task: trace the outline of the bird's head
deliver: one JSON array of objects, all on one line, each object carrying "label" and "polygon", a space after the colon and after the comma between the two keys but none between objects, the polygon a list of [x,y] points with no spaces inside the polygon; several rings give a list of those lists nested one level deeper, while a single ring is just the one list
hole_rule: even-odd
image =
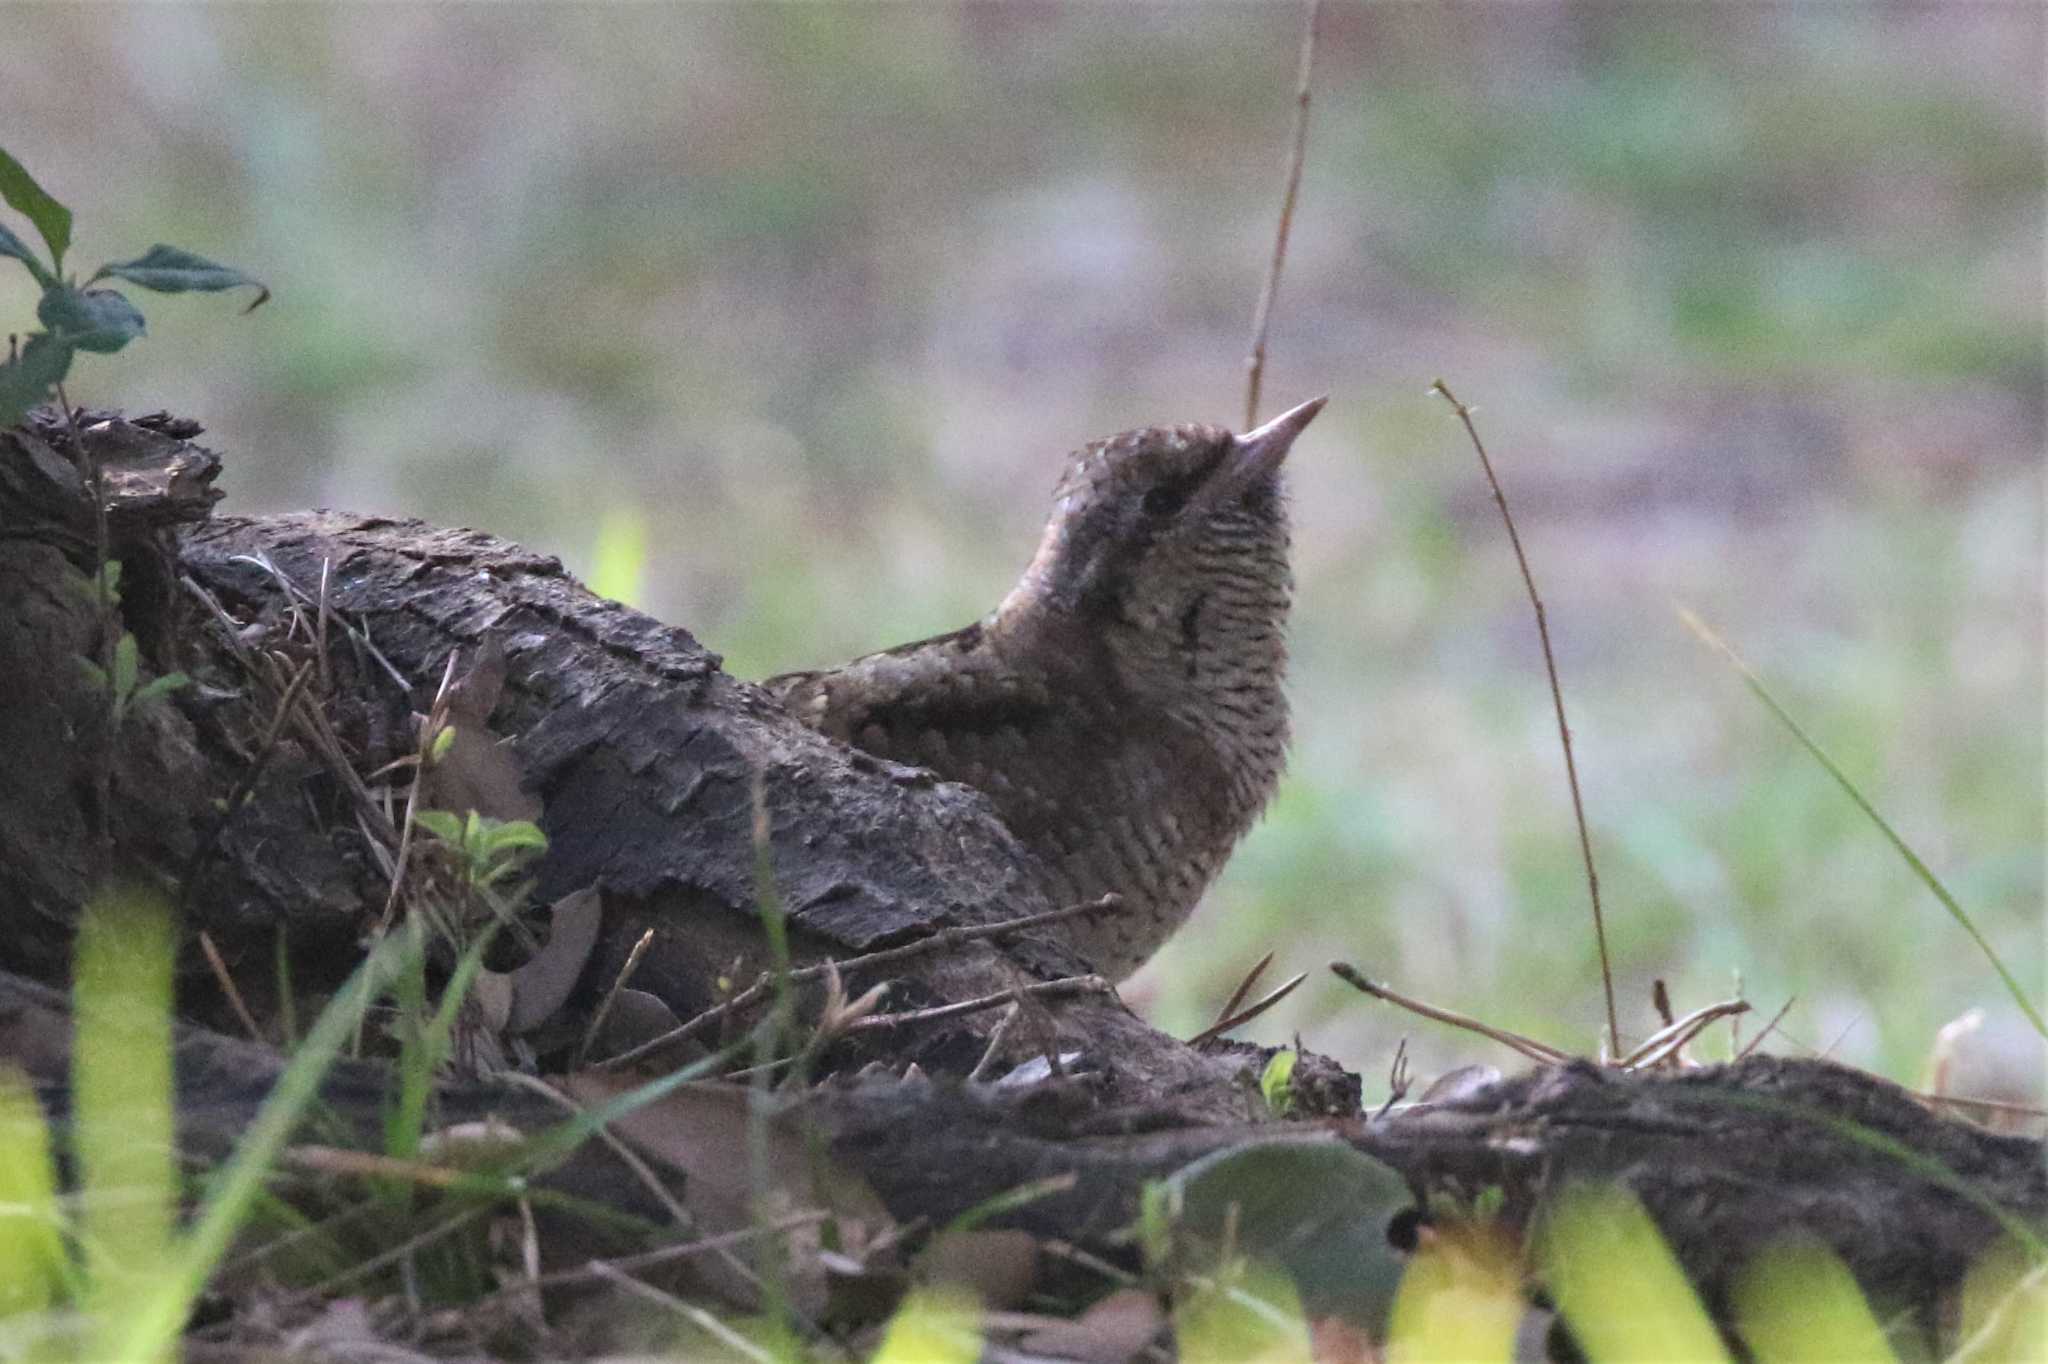
[{"label": "bird's head", "polygon": [[1157,699],[1236,685],[1247,671],[1266,671],[1275,687],[1284,657],[1283,632],[1291,585],[1281,467],[1291,444],[1325,404],[1319,397],[1243,434],[1208,425],[1150,426],[1089,444],[1069,457],[1038,552],[998,614],[1042,613],[1082,627],[1106,643],[1126,684]]}]

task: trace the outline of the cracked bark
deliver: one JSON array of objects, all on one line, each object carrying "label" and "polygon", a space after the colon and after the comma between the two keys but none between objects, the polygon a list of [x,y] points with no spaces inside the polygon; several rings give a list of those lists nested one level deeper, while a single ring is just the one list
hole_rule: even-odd
[{"label": "cracked bark", "polygon": [[[775,880],[806,960],[872,950],[944,925],[979,925],[1049,909],[1021,873],[1028,856],[973,792],[838,746],[797,725],[684,631],[591,596],[552,559],[477,533],[332,513],[210,519],[219,459],[191,442],[196,426],[163,415],[128,422],[88,413],[86,425],[109,472],[112,547],[124,563],[124,625],[141,640],[146,677],[178,667],[196,683],[136,713],[115,751],[113,830],[121,872],[176,890],[197,848],[210,847],[185,900],[261,1014],[280,931],[303,990],[330,988],[352,968],[388,889],[330,765],[295,737],[280,742],[241,808],[217,809],[248,773],[275,699],[250,679],[252,652],[315,660],[319,612],[291,607],[279,576],[317,596],[324,572],[329,612],[323,708],[358,775],[403,755],[450,651],[502,646],[508,679],[491,726],[511,739],[550,838],[539,897],[602,886],[606,921],[573,1008],[588,1010],[644,929],[656,939],[634,982],[686,1017],[713,1001],[721,974],[745,984],[763,959],[755,915],[752,785],[764,791]],[[1757,1059],[1724,1070],[1625,1078],[1577,1066],[1513,1079],[1446,1106],[1373,1125],[1354,1116],[1358,1084],[1329,1062],[1303,1061],[1328,1114],[1317,1130],[1389,1162],[1420,1195],[1501,1187],[1515,1223],[1570,1178],[1618,1180],[1638,1192],[1717,1311],[1733,1268],[1790,1226],[1830,1243],[1880,1302],[1937,1315],[1970,1259],[1998,1233],[1987,1203],[2039,1228],[2048,1217],[2041,1145],[1932,1117],[1891,1085],[1820,1063]],[[1020,1094],[944,1081],[824,1086],[808,1103],[843,1159],[869,1180],[899,1218],[944,1220],[1017,1183],[1061,1171],[1080,1175],[1075,1189],[1012,1214],[1030,1228],[1085,1243],[1130,1220],[1141,1184],[1221,1147],[1305,1125],[1249,1122],[1259,1052],[1226,1044],[1199,1052],[1149,1029],[1112,999],[1082,997],[1051,1005],[1061,1047],[1084,1051],[1099,1077]],[[26,1068],[55,1112],[63,1111],[64,1002],[31,982],[62,986],[71,928],[94,883],[90,771],[104,705],[82,685],[75,659],[90,647],[91,520],[61,425],[44,412],[0,441],[0,834],[0,904],[9,916],[0,965],[0,1055]],[[210,979],[188,968],[181,991],[181,1116],[187,1141],[217,1151],[241,1131],[280,1067],[273,1050],[220,1036],[227,1014]],[[944,1003],[1087,969],[1051,939],[1027,932],[892,968],[892,1010]],[[964,1074],[998,1017],[993,1011],[940,1028],[868,1034],[862,1056]],[[444,1087],[443,1113],[553,1122],[556,1109],[479,1080]],[[367,1062],[342,1065],[327,1081],[331,1106],[375,1132],[386,1076]],[[549,1177],[627,1208],[644,1201],[631,1178],[593,1149]],[[1846,1137],[1814,1113],[1884,1134],[1954,1178],[1931,1179]],[[232,633],[181,582],[188,578],[230,614]],[[363,629],[404,686],[341,623]]]}]

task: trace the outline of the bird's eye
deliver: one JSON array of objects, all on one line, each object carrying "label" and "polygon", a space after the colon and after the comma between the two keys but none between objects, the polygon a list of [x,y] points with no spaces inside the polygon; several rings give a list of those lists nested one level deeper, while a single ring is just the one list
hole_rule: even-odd
[{"label": "bird's eye", "polygon": [[1186,503],[1186,492],[1170,486],[1160,486],[1149,490],[1142,499],[1142,509],[1148,516],[1165,517],[1175,513]]}]

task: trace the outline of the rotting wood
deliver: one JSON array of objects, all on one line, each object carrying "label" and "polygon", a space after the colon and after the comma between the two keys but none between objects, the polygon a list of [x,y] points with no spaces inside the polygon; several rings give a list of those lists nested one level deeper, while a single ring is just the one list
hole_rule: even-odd
[{"label": "rotting wood", "polygon": [[[765,772],[775,874],[809,960],[898,945],[937,925],[973,927],[1053,909],[1026,889],[1018,848],[974,793],[839,747],[794,724],[683,631],[589,596],[554,560],[479,534],[328,513],[208,522],[218,462],[176,418],[123,423],[90,413],[87,439],[106,440],[127,625],[143,642],[147,675],[181,667],[197,685],[136,715],[118,750],[113,829],[125,872],[172,886],[219,826],[190,904],[260,1018],[276,934],[285,927],[310,991],[345,974],[388,889],[324,757],[286,736],[225,822],[213,804],[240,787],[275,718],[277,698],[251,682],[248,659],[275,651],[295,677],[316,640],[297,636],[277,574],[325,588],[326,611],[367,631],[375,658],[352,635],[330,638],[324,717],[359,775],[411,750],[420,695],[393,685],[385,663],[429,688],[452,650],[498,639],[509,674],[492,726],[515,741],[553,842],[540,898],[602,883],[609,912],[582,991],[592,1006],[647,929],[656,935],[633,979],[687,1018],[717,1000],[714,981],[738,956],[742,983],[757,971],[749,781]],[[1225,1043],[1199,1051],[1150,1030],[1113,1000],[1083,996],[1057,1004],[1058,1029],[1096,1074],[1034,1087],[968,1086],[953,1080],[834,1082],[804,1100],[841,1160],[870,1182],[899,1221],[944,1220],[1001,1192],[1057,1172],[1075,1184],[1005,1219],[1089,1248],[1130,1221],[1141,1184],[1224,1147],[1259,1138],[1348,1141],[1399,1170],[1426,1204],[1501,1189],[1501,1217],[1514,1224],[1573,1177],[1620,1181],[1640,1196],[1717,1312],[1730,1274],[1768,1238],[1799,1228],[1835,1247],[1880,1304],[1931,1320],[2006,1215],[2036,1230],[2048,1223],[2041,1145],[1932,1116],[1893,1086],[1836,1066],[1763,1057],[1708,1071],[1623,1076],[1575,1065],[1542,1070],[1379,1121],[1248,1122],[1259,1052]],[[47,421],[0,437],[0,732],[0,901],[11,914],[0,970],[0,1056],[28,1072],[53,1116],[65,1113],[65,1000],[27,978],[62,984],[71,926],[96,876],[76,740],[104,711],[78,684],[74,659],[90,638],[89,595],[76,590],[88,545],[66,500],[64,432]],[[228,1007],[204,978],[185,991],[179,1058],[181,1131],[195,1151],[218,1153],[245,1127],[282,1066],[275,1050],[224,1036]],[[1086,969],[1048,940],[1023,934],[890,962],[893,1010],[939,1006]],[[955,1029],[872,1030],[862,1041],[874,1059],[963,1073],[979,1059],[993,1013]],[[546,1178],[549,1184],[660,1219],[662,1203],[594,1143]],[[559,1112],[534,1094],[475,1079],[444,1085],[437,1102],[446,1123],[496,1116],[533,1131]],[[368,1138],[379,1129],[388,1077],[374,1062],[344,1062],[328,1077],[324,1098]],[[1358,1082],[1329,1063],[1303,1058],[1325,1112],[1355,1113]],[[231,638],[179,583],[186,576],[238,622]],[[1914,1154],[1916,1166],[1849,1134],[1844,1123]],[[174,560],[168,528],[197,522]]]}]

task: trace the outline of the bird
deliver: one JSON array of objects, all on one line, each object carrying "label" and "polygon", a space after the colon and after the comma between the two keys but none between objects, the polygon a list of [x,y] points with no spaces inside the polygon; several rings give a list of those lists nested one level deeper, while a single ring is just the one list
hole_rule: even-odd
[{"label": "bird", "polygon": [[1085,444],[1067,457],[1038,548],[1016,583],[989,614],[962,629],[873,653],[832,669],[780,674],[762,684],[806,726],[875,756],[922,768],[985,793],[1005,825],[1035,856],[1048,900],[1067,905],[1115,892],[1120,907],[1051,924],[1060,941],[1112,980],[1126,979],[1180,926],[1271,797],[1285,767],[1291,725],[1284,687],[1292,580],[1282,466],[1289,449],[1327,401],[1316,397],[1242,434],[1210,423],[1148,426]]}]

